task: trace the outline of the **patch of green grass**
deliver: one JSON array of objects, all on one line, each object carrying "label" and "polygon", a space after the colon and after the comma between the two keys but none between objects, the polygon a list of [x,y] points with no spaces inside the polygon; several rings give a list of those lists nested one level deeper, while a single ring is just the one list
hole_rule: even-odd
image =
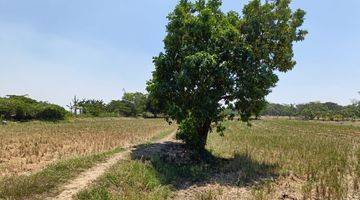
[{"label": "patch of green grass", "polygon": [[37,198],[41,199],[40,196],[54,189],[61,184],[72,178],[76,176],[81,172],[93,166],[97,163],[103,161],[112,155],[123,150],[120,147],[111,151],[103,153],[88,156],[78,157],[58,162],[50,165],[43,170],[37,173],[27,176],[26,175],[20,176],[14,176],[6,178],[0,181],[0,199],[20,199]]},{"label": "patch of green grass", "polygon": [[135,161],[124,161],[119,163],[106,173],[103,177],[98,180],[96,184],[90,188],[81,192],[77,195],[77,199],[81,200],[110,199],[125,199],[130,200],[147,199],[151,200],[160,199],[165,199],[169,197],[171,193],[170,187],[162,184],[160,179],[159,179],[157,170],[153,166],[147,162]]}]

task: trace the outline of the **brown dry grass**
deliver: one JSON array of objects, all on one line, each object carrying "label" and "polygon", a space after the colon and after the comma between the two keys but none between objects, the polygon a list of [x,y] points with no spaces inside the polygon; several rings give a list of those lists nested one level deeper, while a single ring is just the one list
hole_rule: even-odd
[{"label": "brown dry grass", "polygon": [[[311,121],[305,121],[278,119],[266,119],[268,120],[254,121],[252,127],[248,127],[242,124],[234,122],[228,122],[228,128],[224,138],[221,137],[216,134],[210,136],[208,148],[218,155],[226,157],[231,157],[235,154],[248,155],[254,163],[263,163],[277,166],[275,171],[278,177],[273,177],[273,179],[264,180],[266,184],[255,185],[253,192],[256,199],[358,199],[360,192],[358,185],[359,181],[360,161],[358,152],[360,152],[360,128],[353,125],[341,125]],[[258,175],[250,170],[246,174],[251,177]]]},{"label": "brown dry grass", "polygon": [[[162,144],[141,145],[133,151],[132,156],[134,160],[120,163],[111,170],[92,187],[80,193],[76,198],[81,199],[135,199],[179,199],[183,200],[198,199],[210,200],[233,199],[254,199],[258,200],[287,199],[360,199],[360,127],[353,126],[329,124],[312,121],[305,121],[281,119],[265,119],[251,122],[253,126],[250,127],[243,123],[235,121],[225,121],[227,128],[223,137],[216,133],[210,134],[207,147],[209,154],[204,162],[197,162],[190,150],[185,148],[181,143],[175,141]],[[160,188],[161,192],[155,193]]]},{"label": "brown dry grass", "polygon": [[117,147],[124,147],[146,141],[154,137],[163,131],[167,131],[171,129],[175,130],[175,126],[170,126],[162,119],[138,119],[116,118],[105,118],[89,119],[76,119],[69,122],[53,123],[39,122],[17,123],[11,123],[6,126],[0,126],[0,178],[6,176],[24,174],[39,170],[50,163],[65,158],[77,155],[87,155],[99,152],[107,151]]}]

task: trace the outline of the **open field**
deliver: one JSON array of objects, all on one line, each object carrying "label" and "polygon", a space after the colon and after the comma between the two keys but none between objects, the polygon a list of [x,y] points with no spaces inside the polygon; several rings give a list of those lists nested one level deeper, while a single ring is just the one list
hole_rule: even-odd
[{"label": "open field", "polygon": [[360,120],[356,120],[358,121],[341,121],[337,122],[331,121],[320,121],[318,122],[325,123],[329,124],[342,125],[356,126],[360,127]]},{"label": "open field", "polygon": [[[356,126],[360,126],[360,121],[359,119],[355,120],[337,121],[333,121],[318,119],[320,120],[306,120],[307,122],[322,123],[328,124],[341,125]],[[261,119],[266,120],[278,119],[285,120],[302,120],[301,117],[296,117],[278,116],[262,116]]]},{"label": "open field", "polygon": [[[304,198],[336,199],[351,198],[352,195],[358,195],[358,187],[360,163],[359,164],[360,140],[360,128],[354,126],[326,124],[314,122],[283,120],[269,120],[265,121],[256,121],[251,128],[244,126],[238,125],[233,122],[229,123],[229,129],[225,135],[224,140],[216,135],[212,134],[208,148],[212,150],[217,156],[226,157],[235,157],[239,155],[251,158],[254,166],[247,166],[253,168],[261,163],[273,168],[270,179],[278,180],[256,188],[255,194],[266,199],[276,196],[292,196],[299,199]],[[241,176],[237,177],[238,181],[252,179],[257,176],[256,171],[249,170]],[[245,166],[240,164],[239,169]]]},{"label": "open field", "polygon": [[[147,143],[161,138],[177,127],[168,125],[161,119],[123,119],[100,118],[98,119],[79,119],[75,121],[55,124],[35,122],[25,123],[14,123],[1,128],[1,133],[8,142],[14,141],[8,144],[1,140],[2,144],[10,146],[16,144],[14,138],[28,144],[33,149],[37,147],[45,155],[56,150],[49,145],[56,145],[58,154],[48,160],[30,153],[37,151],[23,151],[38,159],[39,163],[33,163],[36,168],[23,170],[9,171],[6,175],[13,175],[0,181],[0,198],[27,199],[41,199],[59,194],[59,186],[75,178],[80,173],[101,162],[105,161],[130,144],[139,144],[131,152],[129,160],[123,160],[116,164],[91,186],[74,197],[80,199],[222,199],[359,199],[360,163],[360,127],[352,125],[281,119],[267,119],[252,121],[251,127],[237,121],[226,121],[227,128],[224,138],[215,133],[210,134],[207,147],[208,152],[204,160],[200,160],[179,141],[173,140],[163,143]],[[45,138],[48,143],[42,145],[31,143]],[[3,168],[10,169],[10,161],[2,163]],[[8,155],[14,151],[7,152],[2,150],[2,155]],[[15,175],[37,171],[28,175]],[[53,163],[44,168],[49,162]]]},{"label": "open field", "polygon": [[57,160],[68,158],[73,156],[86,155],[107,151],[120,147],[124,147],[146,141],[156,136],[161,132],[171,129],[174,130],[176,126],[170,126],[162,119],[141,119],[119,118],[87,118],[85,119],[78,119],[68,122],[55,123],[39,122],[14,123],[4,126],[0,126],[0,179],[5,176],[14,175],[26,174],[30,172],[35,172],[41,169],[45,166]]},{"label": "open field", "polygon": [[302,121],[279,119],[253,121],[253,126],[249,127],[239,122],[227,122],[227,130],[224,137],[214,133],[210,135],[207,147],[210,153],[205,161],[196,161],[182,144],[176,141],[165,144],[140,145],[133,153],[132,161],[122,161],[100,179],[95,185],[79,194],[77,199],[164,199],[168,198],[175,199],[359,199],[360,153],[360,128],[356,126],[338,125]]}]

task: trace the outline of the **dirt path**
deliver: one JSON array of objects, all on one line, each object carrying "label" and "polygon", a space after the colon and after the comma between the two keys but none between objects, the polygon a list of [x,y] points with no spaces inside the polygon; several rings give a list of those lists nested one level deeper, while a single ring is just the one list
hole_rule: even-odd
[{"label": "dirt path", "polygon": [[[123,151],[118,153],[113,156],[106,161],[95,166],[82,173],[77,177],[64,185],[60,187],[60,191],[62,191],[59,195],[53,198],[48,198],[46,199],[61,200],[70,200],[75,195],[90,185],[101,176],[111,167],[119,161],[124,159],[128,159],[130,154],[134,149],[134,147],[130,147]],[[172,132],[172,133],[163,138],[154,142],[158,143],[162,143],[172,139],[174,136],[176,132]]]}]

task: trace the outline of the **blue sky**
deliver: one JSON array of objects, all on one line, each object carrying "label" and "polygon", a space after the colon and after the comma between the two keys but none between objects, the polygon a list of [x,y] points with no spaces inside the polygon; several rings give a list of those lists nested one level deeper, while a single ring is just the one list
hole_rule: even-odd
[{"label": "blue sky", "polygon": [[[74,95],[85,98],[100,98],[106,101],[121,98],[123,90],[130,91],[145,91],[145,82],[151,78],[152,64],[152,57],[158,54],[163,48],[162,40],[165,35],[166,16],[176,4],[176,0],[103,0],[0,0],[0,97],[9,94],[27,94],[39,100],[44,100],[65,106]],[[292,7],[306,10],[307,14],[304,26],[310,33],[304,42],[295,44],[295,58],[298,63],[294,70],[286,74],[280,74],[279,84],[268,97],[269,101],[280,103],[301,103],[311,101],[331,101],[348,105],[355,98],[360,99],[357,91],[360,91],[360,0],[337,1],[333,0],[325,1],[293,0]],[[236,0],[224,0],[223,9],[241,11],[244,1]]]}]

